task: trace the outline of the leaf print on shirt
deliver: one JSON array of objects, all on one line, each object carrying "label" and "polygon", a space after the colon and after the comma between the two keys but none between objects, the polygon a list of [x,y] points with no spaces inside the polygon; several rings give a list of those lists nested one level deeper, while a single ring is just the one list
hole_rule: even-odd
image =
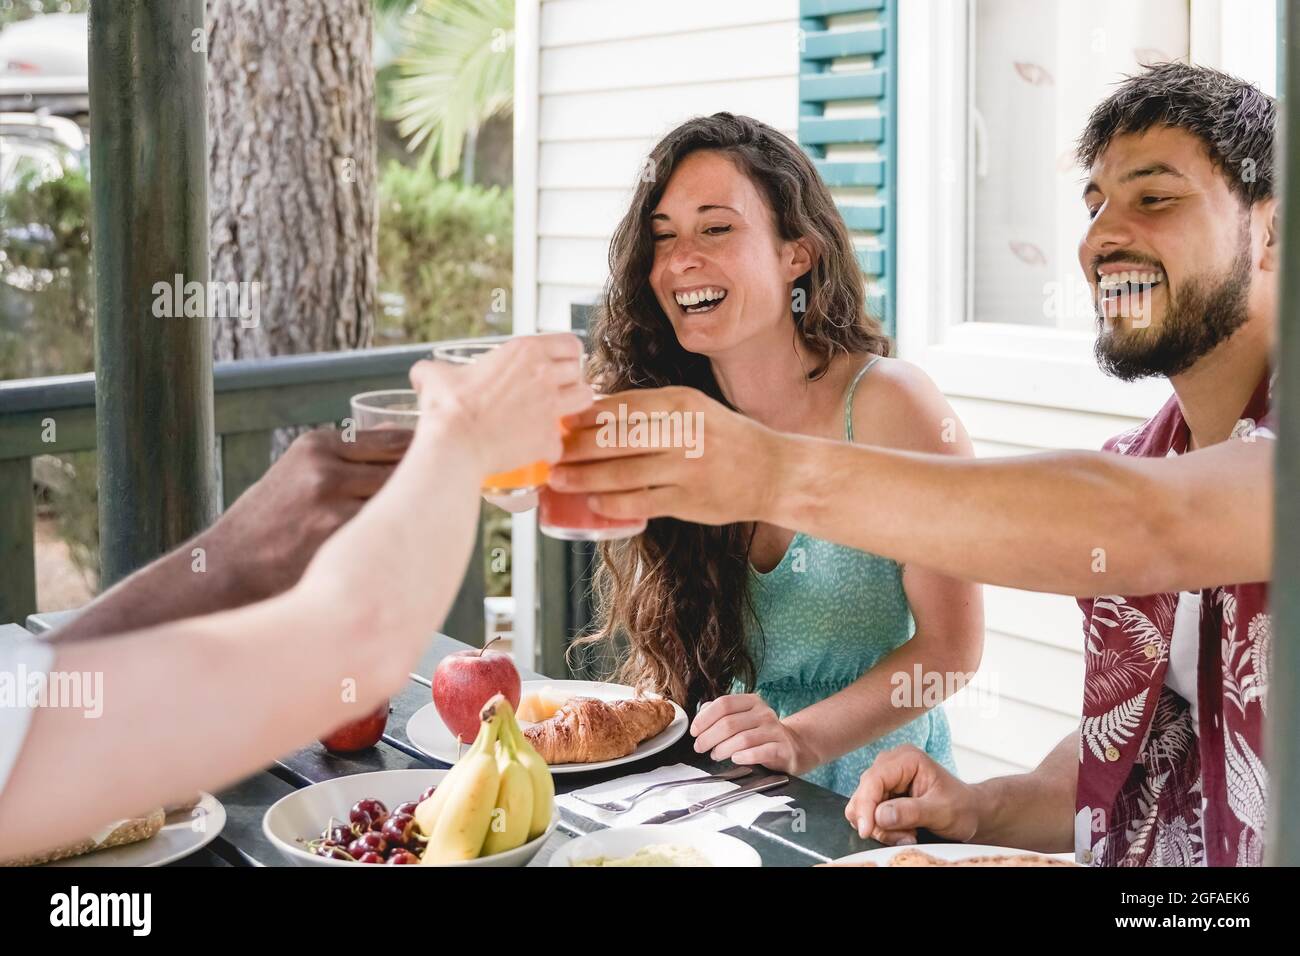
[{"label": "leaf print on shirt", "polygon": [[1225,699],[1233,703],[1244,718],[1247,705],[1256,697],[1256,676],[1249,643],[1245,641],[1223,639],[1221,643],[1221,652],[1224,694]]},{"label": "leaf print on shirt", "polygon": [[[1167,594],[1156,597],[1150,617],[1139,609],[1126,604],[1118,609],[1121,622],[1125,625],[1129,636],[1138,642],[1138,648],[1149,661],[1153,675],[1157,662],[1167,659],[1177,602],[1176,595]],[[1154,650],[1148,651],[1148,646]]]},{"label": "leaf print on shirt", "polygon": [[1125,612],[1135,614],[1143,620],[1148,620],[1141,612],[1129,607],[1123,596],[1103,596],[1095,599],[1090,617],[1085,652],[1093,657],[1086,668],[1084,702],[1085,710],[1095,711],[1131,694],[1140,686],[1147,684],[1152,661],[1146,657],[1141,647],[1131,642],[1115,647],[1113,638],[1118,634],[1124,634],[1127,625]]},{"label": "leaf print on shirt", "polygon": [[1229,809],[1245,827],[1238,846],[1238,865],[1261,865],[1263,852],[1262,835],[1267,817],[1267,770],[1240,733],[1234,731],[1225,742],[1225,765],[1227,781],[1227,796]]},{"label": "leaf print on shirt", "polygon": [[1138,860],[1142,859],[1148,839],[1154,832],[1158,818],[1159,798],[1164,785],[1169,777],[1169,772],[1147,777],[1141,784],[1137,799],[1137,815],[1129,820],[1124,837],[1129,844],[1127,854]]},{"label": "leaf print on shirt", "polygon": [[1235,594],[1223,588],[1215,588],[1214,593],[1214,600],[1223,607],[1223,620],[1232,640],[1236,641],[1236,612],[1237,602]]},{"label": "leaf print on shirt", "polygon": [[1083,748],[1085,744],[1098,760],[1104,762],[1113,762],[1118,759],[1118,749],[1132,737],[1141,720],[1148,689],[1143,689],[1139,694],[1118,704],[1103,714],[1092,717],[1085,716],[1081,722],[1080,739],[1080,760],[1082,761]]},{"label": "leaf print on shirt", "polygon": [[[1176,595],[1158,595],[1151,601],[1149,614],[1141,608],[1131,605],[1124,596],[1099,596],[1093,603],[1085,651],[1094,656],[1086,669],[1084,702],[1086,710],[1095,711],[1132,694],[1140,687],[1149,685],[1159,664],[1167,658],[1177,600]],[[1126,639],[1122,645],[1115,646],[1114,636],[1121,633]]]},{"label": "leaf print on shirt", "polygon": [[1084,701],[1086,710],[1095,710],[1111,701],[1122,699],[1148,682],[1150,662],[1138,647],[1131,645],[1120,649],[1104,648],[1097,652],[1097,666],[1086,675]]},{"label": "leaf print on shirt", "polygon": [[1147,742],[1141,754],[1142,763],[1149,773],[1155,773],[1181,763],[1196,743],[1195,730],[1188,705],[1173,691],[1162,690],[1155,709]]},{"label": "leaf print on shirt", "polygon": [[1271,616],[1265,612],[1258,612],[1248,625],[1248,639],[1250,647],[1250,656],[1253,672],[1243,680],[1243,686],[1247,701],[1258,700],[1262,712],[1267,715],[1269,672],[1272,639]]},{"label": "leaf print on shirt", "polygon": [[1199,827],[1191,826],[1186,819],[1180,816],[1167,822],[1161,821],[1156,824],[1156,831],[1150,863],[1159,866],[1200,866],[1202,851],[1200,844]]}]

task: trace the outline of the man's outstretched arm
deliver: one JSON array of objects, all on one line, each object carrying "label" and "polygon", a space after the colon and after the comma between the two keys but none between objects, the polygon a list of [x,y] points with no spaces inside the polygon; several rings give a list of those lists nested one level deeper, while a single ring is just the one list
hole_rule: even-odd
[{"label": "man's outstretched arm", "polygon": [[[1057,452],[1010,458],[975,460],[889,450],[778,433],[728,409],[690,388],[630,391],[605,398],[572,424],[563,467],[555,469],[551,484],[566,492],[594,492],[596,510],[619,518],[668,516],[708,524],[761,520],[944,574],[989,584],[1083,596],[1113,593],[1144,594],[1269,579],[1272,553],[1273,447],[1270,439],[1233,440],[1172,459],[1137,458],[1098,452]],[[620,413],[700,415],[703,444],[694,458],[679,448],[618,448],[605,424]]]},{"label": "man's outstretched arm", "polygon": [[1149,594],[1268,579],[1271,573],[1273,444],[1271,440],[1231,441],[1173,459],[1139,458],[1099,452],[1059,452],[977,461],[856,448],[781,435],[776,473],[764,520],[955,576],[1011,587],[1084,596],[1112,593]]},{"label": "man's outstretched arm", "polygon": [[296,584],[317,548],[379,491],[409,446],[412,431],[396,429],[359,431],[347,442],[341,432],[320,428],[300,436],[258,482],[241,495],[211,528],[120,582],[84,608],[74,620],[49,635],[54,642],[103,637],[242,606],[280,594]]}]

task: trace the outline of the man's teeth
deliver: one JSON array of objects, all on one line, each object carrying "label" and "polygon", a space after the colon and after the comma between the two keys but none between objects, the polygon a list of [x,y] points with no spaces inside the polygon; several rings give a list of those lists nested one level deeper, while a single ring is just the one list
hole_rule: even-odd
[{"label": "man's teeth", "polygon": [[675,298],[680,307],[688,307],[715,301],[719,301],[727,295],[725,290],[713,288],[707,288],[684,293],[676,293]]},{"label": "man's teeth", "polygon": [[1152,286],[1164,281],[1166,275],[1161,271],[1128,271],[1099,275],[1098,285],[1099,291],[1106,292],[1128,286]]}]

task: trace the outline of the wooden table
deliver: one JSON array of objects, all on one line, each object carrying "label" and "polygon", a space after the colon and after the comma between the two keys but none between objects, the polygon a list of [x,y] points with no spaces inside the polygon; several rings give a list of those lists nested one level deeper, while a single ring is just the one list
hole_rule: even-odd
[{"label": "wooden table", "polygon": [[[428,688],[412,680],[394,700],[386,734],[375,748],[347,757],[332,755],[317,743],[287,756],[261,772],[218,794],[228,814],[224,831],[210,846],[173,866],[285,866],[283,859],[261,832],[262,817],[272,803],[296,789],[342,775],[382,770],[447,766],[418,752],[404,732],[409,717],[432,699]],[[765,866],[808,866],[881,845],[858,837],[844,818],[845,797],[797,778],[771,795],[789,795],[801,813],[785,811],[764,814],[750,829],[735,827],[727,831],[758,850]],[[672,747],[636,763],[588,773],[556,775],[557,792],[563,793],[621,776],[645,772],[664,765],[682,763],[714,772],[724,766],[693,752],[689,734]],[[545,865],[556,849],[582,833],[601,828],[599,823],[562,810],[560,825],[531,865]],[[439,634],[421,660],[417,672],[428,678],[441,658],[468,646]],[[67,614],[42,614],[28,618],[27,629],[38,634],[62,624]],[[545,679],[532,671],[521,670],[522,679]]]}]

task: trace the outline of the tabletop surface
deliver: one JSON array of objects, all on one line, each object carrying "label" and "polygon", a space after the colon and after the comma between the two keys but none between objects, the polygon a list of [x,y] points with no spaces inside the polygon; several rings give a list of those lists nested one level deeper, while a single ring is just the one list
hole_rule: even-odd
[{"label": "tabletop surface", "polygon": [[[447,765],[418,751],[406,736],[405,727],[412,713],[431,701],[430,689],[413,678],[393,701],[386,734],[377,746],[350,756],[333,755],[316,743],[289,755],[264,770],[217,794],[228,815],[222,834],[206,848],[173,866],[278,866],[287,864],[262,833],[262,818],[270,804],[298,788],[348,774],[407,768],[443,768]],[[808,866],[881,845],[858,837],[844,816],[846,797],[795,777],[788,785],[771,792],[773,796],[789,795],[798,813],[785,810],[764,814],[750,828],[734,827],[725,831],[757,849],[765,866]],[[689,733],[672,747],[636,762],[598,771],[555,775],[556,793],[563,793],[622,776],[641,773],[666,765],[682,763],[713,772],[730,765],[716,763],[693,751]],[[561,824],[530,865],[545,865],[556,849],[580,834],[601,828],[601,824],[561,809]],[[469,646],[443,635],[437,635],[420,661],[416,673],[428,680],[441,658]],[[26,628],[38,634],[60,625],[68,614],[42,614],[29,617]],[[522,680],[546,679],[520,667]]]}]

